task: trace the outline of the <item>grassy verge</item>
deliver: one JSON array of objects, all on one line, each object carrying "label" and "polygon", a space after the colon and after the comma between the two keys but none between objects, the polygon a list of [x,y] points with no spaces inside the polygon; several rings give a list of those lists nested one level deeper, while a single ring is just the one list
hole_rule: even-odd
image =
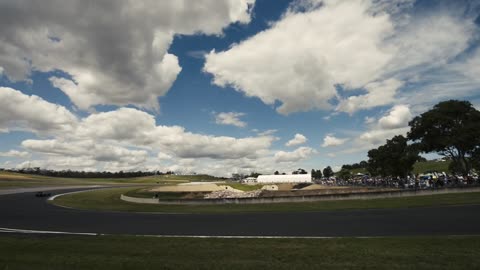
[{"label": "grassy verge", "polygon": [[193,175],[191,176],[161,175],[153,176],[130,178],[75,178],[53,177],[15,173],[2,171],[0,174],[0,189],[11,188],[23,188],[27,187],[52,186],[87,185],[109,185],[142,184],[183,183],[193,181],[212,180],[210,176]]},{"label": "grassy verge", "polygon": [[418,162],[414,164],[414,168],[413,173],[418,174],[432,171],[443,172],[449,172],[448,168],[451,162],[452,161],[437,162],[439,161],[428,161],[424,162]]},{"label": "grassy verge", "polygon": [[124,193],[123,194],[127,196],[139,198],[155,198],[156,194],[156,198],[164,200],[171,200],[182,199],[191,198],[189,199],[197,198],[201,199],[204,198],[204,193],[200,192],[156,192],[148,191],[150,190],[143,188],[139,188],[141,189],[135,189],[129,190]]},{"label": "grassy verge", "polygon": [[0,236],[0,269],[71,269],[199,269],[480,269],[480,237],[427,237],[356,239],[349,238],[339,239],[206,239],[172,238],[131,237],[123,236],[78,237],[28,237]]},{"label": "grassy verge", "polygon": [[84,209],[114,211],[149,212],[192,213],[226,213],[259,212],[305,211],[339,210],[350,209],[391,208],[423,207],[445,205],[480,204],[480,193],[459,193],[397,198],[358,200],[307,202],[263,204],[237,205],[233,204],[219,205],[156,205],[131,203],[120,200],[120,195],[129,192],[133,188],[119,188],[115,189],[98,190],[73,194],[62,196],[53,201],[54,204],[75,208]]},{"label": "grassy verge", "polygon": [[262,185],[249,185],[233,182],[228,182],[225,184],[233,188],[244,191],[251,191],[260,189],[264,186]]}]

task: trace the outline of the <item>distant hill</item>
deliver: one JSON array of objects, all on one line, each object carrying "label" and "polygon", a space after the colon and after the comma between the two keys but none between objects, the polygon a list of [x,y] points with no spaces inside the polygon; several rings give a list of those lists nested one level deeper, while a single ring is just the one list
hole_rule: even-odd
[{"label": "distant hill", "polygon": [[432,171],[440,172],[444,172],[448,173],[448,168],[451,162],[452,161],[438,161],[433,160],[429,161],[423,162],[418,162],[414,164],[414,171],[412,171],[416,174],[420,174]]}]

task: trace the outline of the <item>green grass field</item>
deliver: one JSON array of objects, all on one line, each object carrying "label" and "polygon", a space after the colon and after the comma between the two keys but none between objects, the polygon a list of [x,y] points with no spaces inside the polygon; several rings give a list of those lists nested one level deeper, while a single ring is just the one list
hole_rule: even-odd
[{"label": "green grass field", "polygon": [[141,204],[131,203],[120,200],[120,195],[135,189],[129,188],[117,188],[115,189],[109,189],[78,193],[62,196],[54,200],[52,203],[62,206],[81,209],[88,209],[110,211],[151,212],[184,213],[230,213],[253,212],[311,211],[339,210],[352,209],[391,208],[425,207],[443,205],[453,205],[480,204],[480,192],[470,193],[443,194],[435,195],[396,198],[361,200],[326,201],[314,202],[280,203],[268,204],[260,204],[238,205],[234,204],[216,205],[161,205]]},{"label": "green grass field", "polygon": [[418,174],[434,171],[439,172],[444,172],[448,173],[449,172],[448,168],[451,161],[440,162],[434,161],[427,161],[425,162],[418,162],[414,164],[414,168],[413,173]]},{"label": "green grass field", "polygon": [[349,238],[325,239],[213,239],[167,238],[120,236],[54,236],[18,236],[0,235],[0,269],[20,269],[51,270],[100,269],[104,270],[137,269],[281,269],[435,269],[480,269],[480,237],[420,237],[359,239]]},{"label": "green grass field", "polygon": [[248,185],[235,182],[232,182],[230,181],[225,184],[229,186],[230,186],[236,189],[244,191],[251,191],[260,189],[264,186],[262,185]]},{"label": "green grass field", "polygon": [[[444,172],[448,173],[449,172],[448,168],[451,161],[439,162],[435,161],[431,160],[433,161],[420,162],[416,162],[414,165],[413,172],[415,174],[420,174],[433,171],[440,172]],[[351,175],[356,175],[357,173],[366,174],[368,173],[367,169],[361,168],[357,168],[359,169],[354,169],[350,170]]]},{"label": "green grass field", "polygon": [[0,189],[4,188],[27,187],[52,186],[84,185],[114,185],[137,184],[142,184],[183,183],[187,182],[210,181],[218,180],[218,178],[206,175],[161,175],[131,178],[74,178],[52,177],[38,175],[24,174],[0,171]]}]

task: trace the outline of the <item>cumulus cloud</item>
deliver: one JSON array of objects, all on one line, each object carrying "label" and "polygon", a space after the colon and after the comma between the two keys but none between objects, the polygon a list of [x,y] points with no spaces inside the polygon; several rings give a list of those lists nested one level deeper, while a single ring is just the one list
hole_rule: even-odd
[{"label": "cumulus cloud", "polygon": [[309,147],[300,147],[295,150],[291,152],[281,151],[279,151],[275,153],[274,158],[276,162],[296,162],[307,159],[308,158],[318,152],[314,149]]},{"label": "cumulus cloud", "polygon": [[248,124],[239,118],[245,115],[245,113],[233,112],[222,112],[215,115],[215,120],[216,124],[223,125],[232,125],[238,127],[244,127]]},{"label": "cumulus cloud", "polygon": [[409,121],[412,119],[412,115],[408,106],[404,105],[396,105],[390,110],[388,114],[378,120],[379,124],[382,129],[393,129],[405,127],[407,126]]},{"label": "cumulus cloud", "polygon": [[[478,83],[475,68],[470,73],[467,66],[474,66],[476,61],[459,58],[474,43],[476,27],[474,22],[478,14],[470,14],[460,7],[444,8],[433,8],[427,12],[412,12],[413,1],[407,0],[386,1],[378,0],[330,1],[305,0],[295,2],[279,21],[272,24],[270,28],[257,34],[252,37],[221,52],[212,51],[207,55],[204,70],[213,75],[213,83],[222,87],[230,86],[250,97],[258,97],[266,104],[272,105],[279,101],[282,105],[276,109],[281,114],[318,109],[323,110],[331,109],[336,104],[336,111],[351,113],[384,105],[398,104],[397,100],[405,100],[411,94],[402,92],[408,83],[423,86],[416,91],[421,93],[433,81],[416,81],[418,77],[437,72],[444,72],[456,62],[468,77],[456,78],[464,84],[457,90],[470,95]],[[431,105],[435,96],[433,90],[427,94],[427,99],[416,99]],[[458,95],[450,90],[449,96]],[[436,88],[449,88],[445,85]]]},{"label": "cumulus cloud", "polygon": [[4,152],[0,152],[0,157],[7,157],[22,158],[26,158],[30,156],[30,154],[29,152],[14,150],[9,150],[11,151]]},{"label": "cumulus cloud", "polygon": [[387,15],[369,16],[366,12],[368,5],[365,1],[332,2],[328,0],[322,7],[306,12],[299,13],[289,10],[280,21],[274,23],[272,27],[237,45],[224,52],[211,52],[207,55],[204,70],[214,75],[214,83],[220,86],[230,85],[249,96],[259,97],[265,104],[274,104],[276,100],[283,102],[277,111],[283,114],[314,109],[327,109],[332,108],[328,101],[336,96],[335,84],[344,84],[350,87],[360,87],[374,78],[381,68],[391,57],[388,53],[381,50],[378,46],[381,40],[392,27]]},{"label": "cumulus cloud", "polygon": [[295,134],[294,138],[289,141],[284,145],[288,146],[294,146],[306,143],[307,142],[307,138],[303,135],[298,133],[296,134]]},{"label": "cumulus cloud", "polygon": [[372,148],[385,143],[386,140],[391,138],[397,135],[406,135],[409,129],[408,123],[413,117],[408,106],[406,105],[397,105],[392,108],[374,124],[368,130],[364,132],[358,137],[356,141],[360,149],[368,148],[368,147]]},{"label": "cumulus cloud", "polygon": [[30,96],[26,95],[21,92],[11,88],[0,87],[0,130],[8,131],[10,129],[20,129],[45,134],[65,132],[69,132],[73,130],[77,122],[77,118],[72,113],[62,106],[50,103],[37,96]]},{"label": "cumulus cloud", "polygon": [[345,142],[349,140],[345,138],[339,138],[335,137],[333,134],[329,134],[325,136],[323,142],[322,147],[326,147],[339,146],[345,143]]},{"label": "cumulus cloud", "polygon": [[[50,103],[36,96],[29,96],[10,88],[0,88],[0,128],[7,132],[18,130],[29,130],[48,138],[24,140],[21,144],[23,148],[36,155],[37,160],[33,160],[28,164],[19,165],[32,166],[37,165],[44,168],[61,169],[70,169],[91,170],[127,170],[152,168],[152,163],[160,160],[162,164],[173,164],[182,160],[202,160],[199,166],[209,164],[215,159],[217,164],[235,165],[259,168],[263,165],[273,164],[273,154],[269,151],[273,141],[277,139],[271,135],[273,130],[256,136],[240,138],[193,133],[180,126],[158,125],[153,114],[133,108],[121,108],[111,111],[93,113],[82,118],[74,116],[69,110],[62,106]],[[12,151],[0,153],[0,156],[11,156],[26,157],[29,152]],[[265,159],[264,163],[255,163],[261,159]],[[194,163],[191,169],[199,170]]]},{"label": "cumulus cloud", "polygon": [[[64,157],[71,161],[74,157],[82,160],[83,165],[73,168],[86,168],[91,169],[92,160],[99,168],[115,168],[122,169],[133,168],[137,165],[143,165],[152,154],[161,160],[168,161],[183,159],[214,159],[218,160],[235,159],[255,159],[267,156],[272,143],[276,138],[268,134],[240,138],[199,134],[186,131],[184,127],[157,125],[153,114],[131,108],[120,108],[113,111],[94,113],[83,118],[77,118],[64,107],[50,103],[37,97],[25,95],[18,91],[8,88],[1,88],[0,92],[2,105],[0,109],[0,126],[7,132],[21,128],[31,130],[41,134],[47,134],[50,139],[29,139],[22,142],[22,147],[33,153],[45,155],[46,159],[39,163],[55,168],[64,168],[60,166],[55,167],[51,161],[60,159]],[[23,153],[10,151],[2,156],[24,155]]]},{"label": "cumulus cloud", "polygon": [[63,91],[80,108],[85,109],[98,104],[109,104],[122,105],[131,104],[152,109],[158,109],[157,97],[165,95],[181,70],[177,57],[167,51],[175,34],[189,35],[199,33],[218,35],[222,33],[223,28],[234,22],[248,23],[254,0],[235,0],[227,1],[201,0],[190,2],[174,0],[152,1],[113,0],[98,2],[87,2],[80,0],[63,1],[49,0],[40,2],[28,0],[0,1],[0,36],[0,67],[3,74],[13,81],[29,80],[32,71],[48,72],[60,70],[67,75],[53,75],[50,79],[53,85]]},{"label": "cumulus cloud", "polygon": [[[350,154],[369,150],[386,143],[386,140],[398,135],[406,136],[410,128],[407,123],[414,117],[408,105],[395,105],[388,111],[378,118],[372,117],[365,117],[366,126],[366,130],[359,132],[353,132],[353,138],[348,139],[349,143],[348,146],[333,154]],[[326,142],[327,136],[324,141],[324,144],[328,143]]]},{"label": "cumulus cloud", "polygon": [[134,142],[141,145],[150,143],[156,138],[150,137],[150,134],[156,127],[155,119],[153,115],[133,108],[119,108],[117,110],[92,114],[82,120],[77,129],[75,136],[82,138],[93,138],[109,140]]},{"label": "cumulus cloud", "polygon": [[351,96],[345,99],[341,100],[339,104],[336,109],[338,111],[347,112],[351,114],[359,110],[363,109],[367,109],[380,106],[392,104],[395,100],[395,96],[398,90],[404,83],[395,79],[388,79],[388,80],[370,83],[364,86],[367,93],[363,95]]},{"label": "cumulus cloud", "polygon": [[133,165],[139,164],[145,160],[148,154],[146,150],[132,150],[122,147],[97,143],[92,140],[82,141],[63,141],[55,139],[50,140],[26,140],[21,143],[23,147],[31,151],[39,153],[72,157],[83,157],[100,162],[118,162]]}]

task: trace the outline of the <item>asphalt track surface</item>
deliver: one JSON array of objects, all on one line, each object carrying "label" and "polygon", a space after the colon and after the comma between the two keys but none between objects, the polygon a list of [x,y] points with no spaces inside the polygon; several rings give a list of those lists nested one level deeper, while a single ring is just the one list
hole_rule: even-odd
[{"label": "asphalt track surface", "polygon": [[[35,197],[35,193],[0,195],[0,228],[8,228],[32,230],[70,232],[81,233],[180,236],[270,236],[303,237],[364,237],[387,236],[440,235],[480,235],[480,205],[455,206],[397,209],[346,210],[293,213],[255,213],[233,214],[170,214],[146,213],[107,212],[69,209],[55,206],[46,202],[46,198]],[[57,194],[74,191],[70,190],[53,190],[51,194]]]}]

